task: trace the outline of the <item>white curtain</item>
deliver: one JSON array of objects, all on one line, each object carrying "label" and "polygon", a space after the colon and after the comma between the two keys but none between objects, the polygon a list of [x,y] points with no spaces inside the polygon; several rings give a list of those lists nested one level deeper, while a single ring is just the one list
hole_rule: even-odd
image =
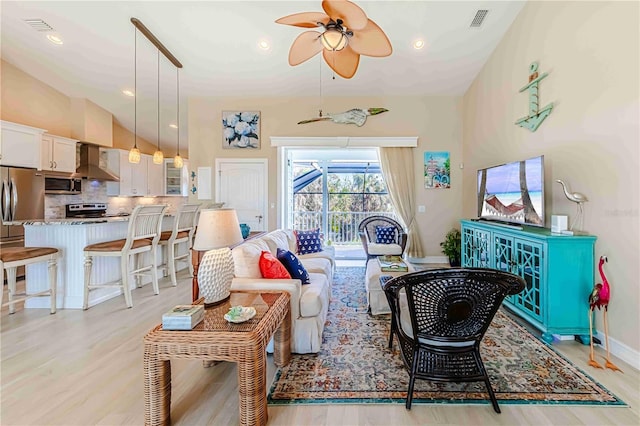
[{"label": "white curtain", "polygon": [[415,218],[416,207],[415,202],[414,150],[414,148],[402,147],[397,148],[393,147],[383,147],[378,148],[381,167],[391,200],[397,213],[407,229],[408,238],[407,247],[407,256],[412,257],[419,258],[423,257],[423,249],[419,235],[418,224]]}]

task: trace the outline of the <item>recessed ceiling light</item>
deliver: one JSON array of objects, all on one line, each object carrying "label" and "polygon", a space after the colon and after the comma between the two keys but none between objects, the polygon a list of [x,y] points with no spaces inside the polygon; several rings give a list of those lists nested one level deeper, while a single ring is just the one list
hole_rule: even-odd
[{"label": "recessed ceiling light", "polygon": [[423,48],[425,44],[423,39],[418,39],[414,41],[413,44],[414,49],[419,50]]},{"label": "recessed ceiling light", "polygon": [[126,90],[122,90],[122,93],[125,95],[130,97],[134,97],[135,96],[134,92],[130,91],[132,90],[124,89]]},{"label": "recessed ceiling light", "polygon": [[270,43],[266,40],[262,39],[264,40],[260,40],[258,43],[259,48],[263,50],[269,50],[271,47]]},{"label": "recessed ceiling light", "polygon": [[177,129],[178,127],[177,125],[172,123],[173,124],[169,124],[169,128],[170,127],[174,129]]},{"label": "recessed ceiling light", "polygon": [[45,37],[51,42],[58,45],[62,45],[63,43],[63,41],[59,36],[51,34],[49,34]]}]

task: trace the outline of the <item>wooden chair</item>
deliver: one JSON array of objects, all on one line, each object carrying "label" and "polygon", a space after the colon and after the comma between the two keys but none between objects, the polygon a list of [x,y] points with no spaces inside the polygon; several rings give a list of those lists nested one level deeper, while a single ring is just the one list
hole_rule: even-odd
[{"label": "wooden chair", "polygon": [[[0,291],[0,307],[9,305],[9,314],[15,313],[15,303],[21,302],[33,297],[50,296],[51,308],[51,314],[56,313],[57,264],[59,253],[58,248],[42,247],[14,247],[0,249],[0,284],[4,283],[4,271],[7,271],[8,302],[3,304],[2,300],[4,291]],[[24,293],[16,294],[16,283],[17,267],[41,262],[47,262],[49,275],[49,289],[41,292],[30,294]]]},{"label": "wooden chair", "polygon": [[[193,237],[201,204],[184,204],[179,209],[175,217],[172,230],[161,232],[159,243],[162,253],[163,262],[160,266],[163,270],[165,276],[170,275],[172,286],[177,286],[176,274],[177,264],[180,261],[187,262],[189,270],[190,276],[193,277],[192,250]],[[176,255],[178,244],[186,243],[186,253],[180,255]]]},{"label": "wooden chair", "polygon": [[[466,382],[481,381],[485,384],[495,412],[500,413],[499,406],[480,355],[480,343],[494,316],[506,296],[521,293],[526,284],[523,278],[507,272],[481,268],[428,270],[410,273],[386,281],[383,285],[392,313],[391,333],[398,338],[402,359],[410,377],[405,407],[410,410],[416,378],[442,382]],[[391,335],[388,347],[393,346]]]},{"label": "wooden chair", "polygon": [[[407,239],[407,235],[400,223],[386,216],[371,216],[361,221],[358,227],[359,235],[368,259],[383,255],[395,255],[402,256],[406,247]],[[391,227],[395,228],[393,240],[392,244],[385,244],[377,243],[376,230],[377,226],[386,227]]]},{"label": "wooden chair", "polygon": [[[136,286],[141,287],[139,276],[151,273],[154,294],[159,294],[156,253],[161,231],[162,217],[168,205],[140,205],[135,207],[129,219],[127,238],[92,244],[84,248],[85,261],[84,296],[83,308],[87,310],[88,306],[89,293],[91,290],[108,287],[121,287],[124,295],[126,304],[129,309],[133,306],[129,278],[133,274],[136,278]],[[120,257],[121,273],[121,279],[113,282],[98,284],[91,284],[91,276],[93,260],[95,256]],[[141,266],[141,254],[149,251],[150,265]]]}]

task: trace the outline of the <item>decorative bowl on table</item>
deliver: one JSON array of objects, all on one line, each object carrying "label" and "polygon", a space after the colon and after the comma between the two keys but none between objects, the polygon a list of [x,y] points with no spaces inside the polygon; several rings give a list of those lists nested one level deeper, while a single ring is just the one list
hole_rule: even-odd
[{"label": "decorative bowl on table", "polygon": [[252,307],[235,306],[230,308],[229,312],[224,315],[224,319],[229,322],[236,323],[241,323],[246,321],[252,318],[256,315],[256,308]]}]

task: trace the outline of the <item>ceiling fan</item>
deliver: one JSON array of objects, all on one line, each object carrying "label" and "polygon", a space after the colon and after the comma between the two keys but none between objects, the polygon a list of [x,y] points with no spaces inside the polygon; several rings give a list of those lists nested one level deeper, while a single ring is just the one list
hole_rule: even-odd
[{"label": "ceiling fan", "polygon": [[291,66],[299,65],[322,51],[323,58],[332,70],[342,77],[348,79],[355,75],[361,55],[376,57],[382,57],[389,56],[392,52],[392,47],[390,41],[382,30],[375,22],[368,18],[364,11],[357,5],[347,0],[322,0],[322,7],[325,12],[302,12],[283,17],[275,21],[277,23],[305,28],[323,28],[323,32],[310,30],[302,33],[294,41],[290,49],[288,61]]}]

